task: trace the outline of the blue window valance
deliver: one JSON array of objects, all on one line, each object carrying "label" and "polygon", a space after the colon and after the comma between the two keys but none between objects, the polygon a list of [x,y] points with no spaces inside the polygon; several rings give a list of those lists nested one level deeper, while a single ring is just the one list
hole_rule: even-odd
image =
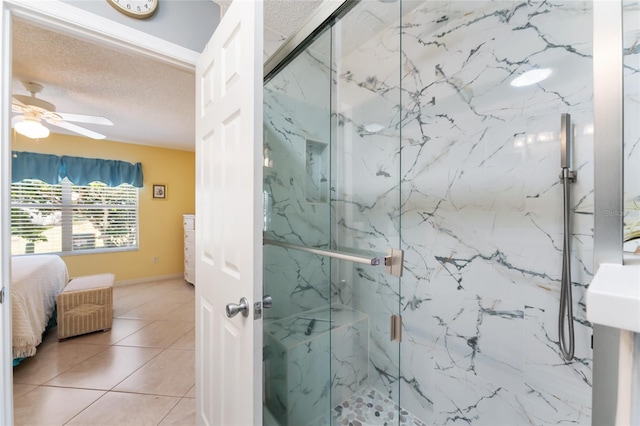
[{"label": "blue window valance", "polygon": [[134,164],[122,161],[66,156],[57,156],[53,155],[14,151],[12,157],[12,182],[19,182],[25,179],[37,179],[52,184],[57,184],[67,177],[74,185],[85,185],[95,181],[99,181],[113,187],[126,183],[136,187],[143,187],[143,181],[142,166],[140,162]]}]

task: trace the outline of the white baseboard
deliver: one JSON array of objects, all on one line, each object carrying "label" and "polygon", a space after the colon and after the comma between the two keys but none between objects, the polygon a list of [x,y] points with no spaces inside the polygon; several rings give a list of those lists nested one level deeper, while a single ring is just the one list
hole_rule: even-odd
[{"label": "white baseboard", "polygon": [[161,281],[183,278],[185,274],[179,273],[177,274],[173,274],[157,276],[137,279],[128,280],[116,281],[114,285],[117,286],[122,286],[138,284]]}]

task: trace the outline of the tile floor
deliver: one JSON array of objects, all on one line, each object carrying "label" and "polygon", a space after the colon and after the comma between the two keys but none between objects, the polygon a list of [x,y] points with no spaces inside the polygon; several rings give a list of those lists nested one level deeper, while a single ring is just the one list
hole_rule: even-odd
[{"label": "tile floor", "polygon": [[428,426],[412,414],[398,406],[394,401],[389,398],[384,396],[381,392],[373,388],[364,388],[354,393],[348,400],[343,402],[334,408],[332,424],[350,426],[389,426],[398,424],[408,426]]},{"label": "tile floor", "polygon": [[16,425],[42,426],[47,425],[195,425],[195,324],[194,287],[180,279],[114,287],[114,318],[112,331],[98,332],[58,342],[55,327],[47,333],[35,356],[24,361],[14,369],[14,412]]}]

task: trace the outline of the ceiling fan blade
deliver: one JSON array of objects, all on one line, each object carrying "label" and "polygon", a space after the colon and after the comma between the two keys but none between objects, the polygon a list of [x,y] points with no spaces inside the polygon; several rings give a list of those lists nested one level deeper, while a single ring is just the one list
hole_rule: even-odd
[{"label": "ceiling fan blade", "polygon": [[54,113],[58,115],[64,120],[67,121],[92,124],[109,125],[113,125],[113,122],[105,117],[86,115],[67,113],[59,112]]},{"label": "ceiling fan blade", "polygon": [[20,113],[24,111],[24,110],[27,106],[22,102],[18,99],[14,97],[12,97],[12,101],[11,108],[12,112],[18,112]]},{"label": "ceiling fan blade", "polygon": [[104,139],[106,136],[88,129],[63,121],[52,120],[46,119],[47,123],[60,127],[90,138],[95,139]]},{"label": "ceiling fan blade", "polygon": [[25,104],[17,98],[16,99],[15,95],[13,96],[12,97],[12,105],[25,106]]}]

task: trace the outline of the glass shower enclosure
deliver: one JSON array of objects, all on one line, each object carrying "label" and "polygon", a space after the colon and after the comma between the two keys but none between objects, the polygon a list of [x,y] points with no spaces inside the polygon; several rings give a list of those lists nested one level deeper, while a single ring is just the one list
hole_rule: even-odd
[{"label": "glass shower enclosure", "polygon": [[[368,415],[389,421],[398,420],[400,413],[396,402],[399,396],[399,315],[400,303],[399,252],[394,259],[386,252],[400,247],[399,214],[400,201],[399,74],[396,55],[385,49],[399,46],[399,32],[390,23],[399,21],[400,3],[377,3],[378,13],[385,21],[375,21],[366,7],[357,7],[324,30],[265,84],[264,117],[264,293],[272,296],[273,304],[265,313],[264,358],[265,384],[265,418],[273,417],[279,425],[338,424],[344,419],[358,420],[364,425]],[[353,53],[364,47],[379,57],[380,67],[386,67],[385,81],[371,81],[367,88],[352,83]],[[388,45],[384,49],[370,44],[377,33],[389,31]],[[360,20],[364,17],[368,19],[365,26]],[[362,31],[353,33],[355,25]]]},{"label": "glass shower enclosure", "polygon": [[[593,275],[593,76],[592,3],[588,1],[379,1],[348,2],[350,8],[323,27],[266,80],[264,90],[264,293],[273,297],[273,306],[264,313],[264,403],[266,424],[293,425],[359,424],[425,424],[538,425],[591,423],[592,329],[585,312],[585,290]],[[559,311],[563,264],[563,194],[561,180],[561,114],[571,114],[572,155],[568,164],[577,173],[568,206],[573,324],[575,331],[575,356],[565,359],[559,347]],[[402,277],[388,273],[382,263],[389,249],[403,250]]]}]

